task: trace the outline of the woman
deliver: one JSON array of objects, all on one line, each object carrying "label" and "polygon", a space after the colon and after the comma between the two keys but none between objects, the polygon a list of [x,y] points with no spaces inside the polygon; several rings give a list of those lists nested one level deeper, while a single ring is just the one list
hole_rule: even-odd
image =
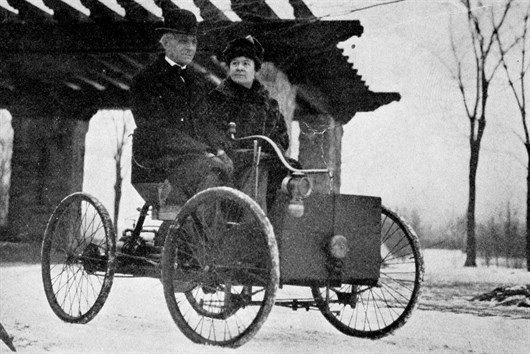
[{"label": "woman", "polygon": [[[223,59],[229,66],[228,77],[220,83],[218,87],[209,93],[198,111],[198,120],[197,132],[212,149],[217,156],[223,156],[228,155],[235,163],[235,177],[244,175],[243,171],[249,167],[251,161],[248,157],[237,156],[234,150],[240,148],[252,148],[252,142],[233,142],[228,135],[228,124],[232,122],[236,123],[237,131],[237,136],[264,135],[272,139],[284,152],[290,144],[285,121],[283,116],[280,112],[278,102],[271,97],[266,89],[256,78],[256,73],[260,70],[263,59],[264,51],[262,45],[250,35],[230,41],[223,52]],[[270,164],[269,169],[274,169],[276,173],[270,173],[268,179],[267,204],[272,203],[274,195],[286,173],[283,165],[274,159],[274,163]],[[272,148],[267,144],[262,144],[263,150],[272,152]],[[236,187],[241,188],[244,181],[235,181]]]}]

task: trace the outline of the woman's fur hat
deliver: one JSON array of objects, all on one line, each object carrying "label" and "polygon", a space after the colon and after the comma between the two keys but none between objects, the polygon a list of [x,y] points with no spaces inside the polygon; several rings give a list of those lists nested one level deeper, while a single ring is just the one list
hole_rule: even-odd
[{"label": "woman's fur hat", "polygon": [[249,58],[253,60],[255,64],[256,71],[259,71],[264,57],[264,50],[262,46],[257,39],[249,35],[248,36],[235,39],[229,42],[223,52],[223,59],[228,65],[234,58],[242,56]]}]

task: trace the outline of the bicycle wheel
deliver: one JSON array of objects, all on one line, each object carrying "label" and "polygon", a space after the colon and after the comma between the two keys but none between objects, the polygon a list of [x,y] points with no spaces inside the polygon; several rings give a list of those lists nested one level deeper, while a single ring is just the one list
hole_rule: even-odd
[{"label": "bicycle wheel", "polygon": [[54,313],[64,321],[74,323],[87,323],[99,312],[108,296],[113,280],[116,265],[115,260],[116,240],[112,222],[108,213],[96,198],[84,193],[75,193],[63,199],[54,211],[50,218],[44,235],[41,252],[42,270],[42,276],[46,297]]},{"label": "bicycle wheel", "polygon": [[279,256],[276,242],[271,224],[257,203],[244,193],[228,187],[214,187],[198,193],[187,202],[173,222],[165,239],[162,263],[162,278],[166,302],[173,319],[182,332],[193,342],[228,347],[238,347],[252,338],[262,325],[270,312],[274,302],[279,280]]},{"label": "bicycle wheel", "polygon": [[424,267],[419,245],[418,238],[414,232],[398,215],[382,206],[381,225],[381,254],[380,277],[377,286],[342,284],[338,287],[312,287],[312,293],[317,305],[324,316],[330,323],[340,331],[348,335],[376,339],[389,334],[404,324],[417,304],[421,290],[421,284],[423,280]]}]

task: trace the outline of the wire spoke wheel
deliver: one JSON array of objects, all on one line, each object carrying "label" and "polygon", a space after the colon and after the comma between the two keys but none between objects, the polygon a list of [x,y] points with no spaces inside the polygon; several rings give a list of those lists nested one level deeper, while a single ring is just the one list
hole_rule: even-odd
[{"label": "wire spoke wheel", "polygon": [[242,192],[226,187],[214,187],[199,193],[187,202],[169,228],[165,241],[162,263],[162,278],[166,303],[175,322],[182,332],[191,340],[198,343],[230,347],[238,347],[252,338],[265,321],[273,306],[279,281],[279,257],[275,238],[270,222],[256,202]]},{"label": "wire spoke wheel", "polygon": [[115,268],[115,256],[116,244],[113,226],[109,214],[96,198],[84,193],[76,193],[64,198],[54,211],[50,218],[44,235],[41,252],[42,276],[46,297],[52,309],[57,316],[66,322],[79,323],[87,323],[100,311],[110,291],[112,285]]},{"label": "wire spoke wheel", "polygon": [[338,287],[313,287],[312,292],[317,305],[327,320],[340,331],[348,335],[360,337],[375,338],[380,338],[392,332],[404,324],[419,300],[421,284],[423,280],[424,267],[419,245],[418,238],[414,232],[398,215],[382,206],[381,223],[381,254],[380,277],[377,286],[342,284]]}]

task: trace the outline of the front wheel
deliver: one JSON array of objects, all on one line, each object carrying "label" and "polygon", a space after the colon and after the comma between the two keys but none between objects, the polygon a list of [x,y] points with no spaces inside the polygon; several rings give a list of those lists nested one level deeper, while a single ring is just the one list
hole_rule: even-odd
[{"label": "front wheel", "polygon": [[63,199],[54,211],[50,218],[44,235],[41,252],[42,270],[42,276],[46,297],[54,313],[64,321],[74,323],[87,323],[99,312],[107,298],[112,284],[116,265],[115,261],[116,239],[111,219],[105,208],[93,197],[84,193],[75,193]]},{"label": "front wheel", "polygon": [[389,334],[404,324],[418,302],[423,278],[424,266],[417,235],[397,214],[382,206],[381,223],[381,252],[380,277],[377,286],[343,284],[337,287],[312,287],[312,293],[317,305],[326,319],[340,331],[348,335],[376,339]]},{"label": "front wheel", "polygon": [[162,277],[165,298],[170,312],[179,329],[193,342],[228,347],[238,347],[250,340],[260,328],[269,314],[274,303],[279,281],[279,259],[277,246],[271,223],[256,202],[240,191],[226,187],[214,187],[198,193],[186,203],[168,229],[165,241],[162,263]]}]

